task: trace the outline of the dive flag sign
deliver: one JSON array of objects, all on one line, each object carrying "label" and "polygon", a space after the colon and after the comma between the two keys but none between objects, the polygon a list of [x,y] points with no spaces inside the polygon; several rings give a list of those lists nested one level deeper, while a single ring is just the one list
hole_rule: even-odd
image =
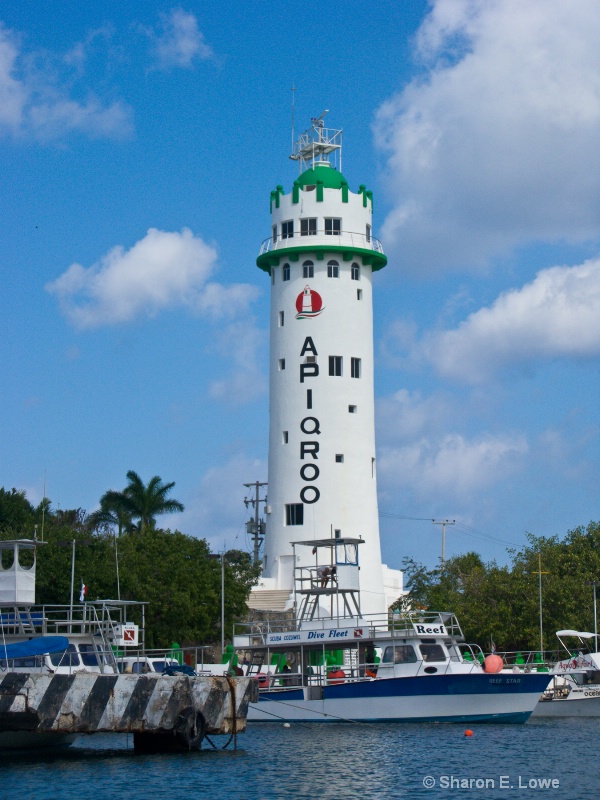
[{"label": "dive flag sign", "polygon": [[79,602],[81,603],[85,602],[86,597],[88,589],[87,585],[86,585],[82,582],[80,591],[80,595]]},{"label": "dive flag sign", "polygon": [[121,636],[119,642],[118,641],[119,646],[137,646],[139,639],[139,628],[137,624],[129,623],[124,623],[121,627]]}]

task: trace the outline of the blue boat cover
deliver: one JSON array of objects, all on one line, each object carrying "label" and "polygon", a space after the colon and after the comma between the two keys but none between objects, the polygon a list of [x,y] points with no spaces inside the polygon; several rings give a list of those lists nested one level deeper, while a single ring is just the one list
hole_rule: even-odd
[{"label": "blue boat cover", "polygon": [[9,660],[51,653],[62,652],[68,648],[69,642],[66,637],[58,636],[50,636],[46,637],[38,637],[33,639],[6,645],[0,645],[0,660]]}]

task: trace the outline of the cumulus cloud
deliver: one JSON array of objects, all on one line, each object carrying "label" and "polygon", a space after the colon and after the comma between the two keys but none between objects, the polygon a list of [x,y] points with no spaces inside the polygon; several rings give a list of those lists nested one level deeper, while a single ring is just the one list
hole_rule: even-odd
[{"label": "cumulus cloud", "polygon": [[400,490],[409,491],[417,502],[448,499],[454,503],[463,502],[477,492],[494,485],[518,469],[529,448],[526,439],[520,435],[506,435],[502,436],[486,435],[470,439],[456,433],[449,433],[439,438],[423,437],[399,447],[385,447],[380,450],[378,461],[378,477],[383,493]]},{"label": "cumulus cloud", "polygon": [[176,67],[183,68],[191,68],[196,60],[207,60],[213,56],[213,50],[205,41],[202,33],[199,29],[196,17],[192,13],[186,12],[180,8],[174,8],[167,14],[161,14],[161,22],[159,31],[147,30],[146,32],[153,42],[155,55],[158,68],[164,69]]},{"label": "cumulus cloud", "polygon": [[425,72],[379,108],[374,125],[375,141],[385,159],[384,172],[392,207],[381,232],[389,252],[397,251],[408,269],[426,271],[462,267],[476,268],[519,245],[540,240],[585,240],[597,237],[597,222],[600,211],[600,85],[600,15],[595,0],[580,0],[575,5],[556,0],[435,0],[417,36],[417,52]]},{"label": "cumulus cloud", "polygon": [[145,236],[128,250],[120,246],[114,247],[96,263],[87,269],[76,262],[54,281],[46,285],[46,290],[57,297],[64,313],[77,328],[81,329],[129,322],[140,315],[153,316],[163,309],[182,305],[199,312],[207,312],[213,317],[233,315],[243,309],[256,297],[257,289],[251,286],[241,285],[222,287],[208,281],[216,266],[217,251],[187,229],[177,232],[165,232],[151,228]]},{"label": "cumulus cloud", "polygon": [[565,358],[597,358],[600,354],[600,258],[572,267],[558,266],[540,271],[532,282],[520,288],[505,292],[488,308],[479,309],[456,328],[430,335],[417,348],[444,376],[476,383],[487,379],[497,370],[510,365],[530,363],[544,359]]},{"label": "cumulus cloud", "polygon": [[246,491],[243,484],[254,480],[265,481],[267,472],[266,462],[256,459],[252,459],[242,454],[237,454],[226,463],[207,470],[199,484],[188,497],[184,498],[186,510],[178,517],[177,527],[188,534],[207,539],[214,549],[233,548],[250,549],[246,539],[245,523],[250,513],[244,508],[243,499]]},{"label": "cumulus cloud", "polygon": [[262,367],[264,351],[267,347],[267,333],[256,326],[253,320],[246,319],[230,323],[216,333],[213,343],[224,358],[224,363],[233,366],[228,375],[212,383],[209,390],[211,397],[231,405],[241,405],[266,394],[268,387],[267,378]]},{"label": "cumulus cloud", "polygon": [[53,140],[72,132],[80,132],[93,138],[118,138],[130,135],[132,131],[132,111],[126,104],[120,101],[104,103],[88,90],[86,100],[79,101],[69,96],[68,82],[61,83],[48,66],[36,71],[33,67],[35,54],[25,54],[21,51],[19,35],[0,24],[0,131],[16,136],[30,136],[43,141]]}]

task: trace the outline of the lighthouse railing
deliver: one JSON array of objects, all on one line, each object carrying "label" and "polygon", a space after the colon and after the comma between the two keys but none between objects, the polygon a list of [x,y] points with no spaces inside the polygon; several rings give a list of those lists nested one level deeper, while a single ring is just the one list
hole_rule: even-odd
[{"label": "lighthouse railing", "polygon": [[280,235],[268,237],[261,244],[259,256],[272,251],[296,246],[331,245],[350,247],[377,252],[383,254],[384,250],[381,241],[371,235],[369,236],[363,233],[344,231],[333,233],[320,229],[314,234],[306,235],[288,236],[284,238]]}]

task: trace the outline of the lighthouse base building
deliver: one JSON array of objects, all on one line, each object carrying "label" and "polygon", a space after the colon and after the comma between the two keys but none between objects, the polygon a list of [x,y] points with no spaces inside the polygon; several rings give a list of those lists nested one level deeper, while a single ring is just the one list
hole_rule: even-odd
[{"label": "lighthouse base building", "polygon": [[[281,185],[270,193],[271,233],[263,242],[256,264],[269,276],[271,291],[270,320],[270,423],[267,503],[262,583],[251,595],[250,606],[283,610],[293,602],[292,590],[298,571],[315,567],[310,547],[293,548],[292,542],[360,540],[360,598],[362,614],[382,614],[402,593],[402,572],[382,566],[379,534],[374,419],[373,278],[388,263],[380,242],[373,235],[373,195],[362,185],[353,193],[341,171],[341,130],[325,128],[322,114],[296,142],[291,158],[299,163],[300,173],[287,194]],[[334,568],[336,547],[331,549]]]}]

